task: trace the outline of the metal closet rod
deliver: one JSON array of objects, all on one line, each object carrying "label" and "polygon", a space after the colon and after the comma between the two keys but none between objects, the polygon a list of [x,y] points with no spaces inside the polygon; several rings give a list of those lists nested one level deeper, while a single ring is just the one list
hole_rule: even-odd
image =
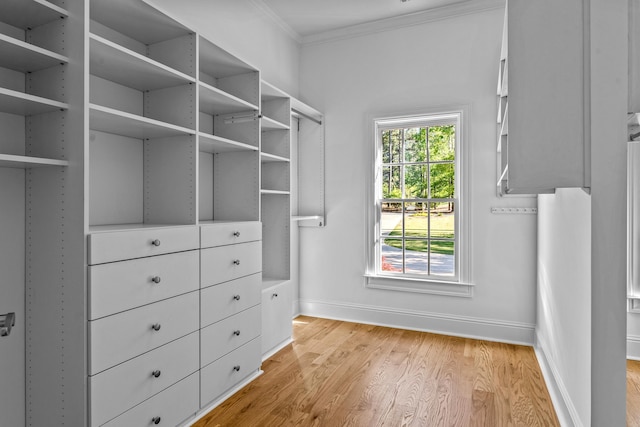
[{"label": "metal closet rod", "polygon": [[322,125],[322,121],[317,119],[298,110],[294,108],[290,109],[296,114],[301,116],[314,122],[318,124],[318,125]]}]

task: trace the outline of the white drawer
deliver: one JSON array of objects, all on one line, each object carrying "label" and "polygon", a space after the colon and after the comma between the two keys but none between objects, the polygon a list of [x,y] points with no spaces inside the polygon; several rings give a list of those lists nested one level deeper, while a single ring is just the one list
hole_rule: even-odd
[{"label": "white drawer", "polygon": [[214,361],[260,335],[261,331],[261,306],[257,305],[242,312],[213,324],[201,330],[201,365],[204,366]]},{"label": "white drawer", "polygon": [[196,414],[199,409],[199,374],[196,372],[183,380],[138,405],[104,425],[105,427],[153,426],[157,420],[159,426],[176,426]]},{"label": "white drawer", "polygon": [[89,266],[89,320],[95,319],[196,290],[199,288],[199,251],[195,250],[146,258]]},{"label": "white drawer", "polygon": [[257,273],[234,280],[208,287],[201,290],[201,308],[200,312],[201,320],[201,328],[247,309],[260,303],[262,279],[261,274]]},{"label": "white drawer", "polygon": [[198,226],[183,226],[181,227],[165,227],[125,230],[93,233],[88,236],[88,264],[96,264],[157,255],[195,249],[199,249],[199,237]]},{"label": "white drawer", "polygon": [[260,222],[225,222],[223,223],[217,223],[202,225],[200,229],[201,237],[201,248],[206,248],[210,247],[234,244],[252,241],[261,240],[262,230]]},{"label": "white drawer", "polygon": [[89,322],[90,361],[89,366],[89,374],[93,375],[103,370],[167,343],[199,329],[199,296],[197,291],[186,294],[104,318]]},{"label": "white drawer", "polygon": [[256,273],[261,272],[262,256],[262,249],[260,241],[203,249],[201,251],[201,288]]},{"label": "white drawer", "polygon": [[260,345],[260,339],[257,338],[253,340],[205,367],[201,369],[201,408],[219,397],[225,392],[259,369],[261,364]]},{"label": "white drawer", "polygon": [[90,390],[91,426],[99,426],[158,393],[198,370],[199,364],[198,346],[199,340],[199,334],[195,332],[187,336],[167,344],[157,349],[89,378]]}]

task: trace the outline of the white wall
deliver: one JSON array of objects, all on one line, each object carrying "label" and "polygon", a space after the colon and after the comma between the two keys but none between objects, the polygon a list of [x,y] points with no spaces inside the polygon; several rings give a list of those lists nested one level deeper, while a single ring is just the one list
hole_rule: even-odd
[{"label": "white wall", "polygon": [[549,369],[551,375],[547,377],[551,391],[558,390],[560,399],[555,399],[557,413],[561,419],[574,419],[582,426],[590,426],[591,370],[591,271],[589,267],[591,260],[591,197],[579,189],[558,189],[556,195],[540,195],[538,201],[538,284],[536,345],[539,357]]},{"label": "white wall", "polygon": [[149,0],[149,3],[158,7],[224,49],[261,70],[261,78],[293,96],[298,96],[299,56],[299,44],[276,24],[270,16],[250,0]]},{"label": "white wall", "polygon": [[[303,45],[300,66],[302,100],[325,113],[327,227],[319,229],[302,229],[301,234],[301,309],[305,313],[392,324],[399,326],[440,331],[448,334],[481,335],[490,339],[532,342],[535,319],[536,215],[498,215],[489,213],[492,206],[536,206],[533,198],[500,198],[495,197],[496,167],[496,85],[503,16],[502,8],[474,14],[462,16],[346,39]],[[366,122],[369,115],[392,114],[451,104],[465,104],[470,106],[468,145],[470,155],[472,278],[475,289],[473,298],[450,297],[364,288],[365,250],[365,198],[372,141],[368,140],[371,123]]]}]

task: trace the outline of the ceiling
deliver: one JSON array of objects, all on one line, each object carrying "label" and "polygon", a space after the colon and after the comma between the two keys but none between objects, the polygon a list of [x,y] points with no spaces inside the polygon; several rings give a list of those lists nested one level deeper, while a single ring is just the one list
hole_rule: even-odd
[{"label": "ceiling", "polygon": [[287,27],[301,37],[305,37],[351,26],[412,14],[455,4],[470,3],[475,0],[332,0],[261,0]]}]

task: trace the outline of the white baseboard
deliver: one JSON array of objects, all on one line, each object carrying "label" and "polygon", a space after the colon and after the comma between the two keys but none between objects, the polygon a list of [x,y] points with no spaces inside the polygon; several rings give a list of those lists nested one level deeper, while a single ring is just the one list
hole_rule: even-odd
[{"label": "white baseboard", "polygon": [[640,336],[632,335],[627,335],[627,359],[640,361]]},{"label": "white baseboard", "polygon": [[534,351],[542,373],[560,424],[563,427],[581,427],[583,426],[573,403],[552,359],[548,357],[544,349],[544,346],[536,330],[536,341],[534,347]]},{"label": "white baseboard", "polygon": [[293,340],[290,336],[290,338],[286,339],[263,354],[262,359],[263,362],[281,350],[288,345],[293,342]]},{"label": "white baseboard", "polygon": [[303,315],[391,327],[428,332],[478,339],[532,346],[534,342],[535,325],[515,322],[508,322],[491,319],[457,316],[439,313],[405,310],[400,310],[393,308],[300,299],[300,311]]}]

